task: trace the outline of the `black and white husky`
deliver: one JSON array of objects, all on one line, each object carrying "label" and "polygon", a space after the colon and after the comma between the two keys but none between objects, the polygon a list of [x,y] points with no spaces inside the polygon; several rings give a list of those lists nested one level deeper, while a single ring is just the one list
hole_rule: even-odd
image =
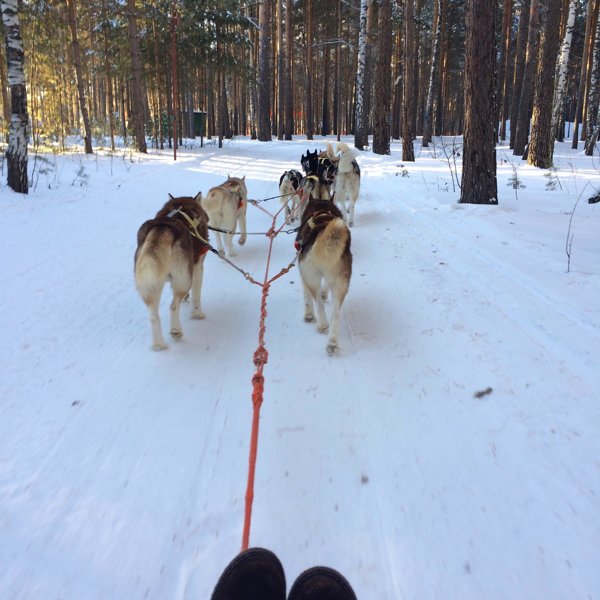
[{"label": "black and white husky", "polygon": [[300,186],[302,175],[299,171],[293,169],[284,172],[280,178],[279,184],[280,200],[285,207],[286,221],[292,223],[299,217],[298,210],[300,202],[300,197],[297,192]]},{"label": "black and white husky", "polygon": [[210,247],[208,243],[208,216],[199,203],[203,194],[199,193],[196,197],[172,197],[157,214],[155,218],[143,223],[137,233],[137,247],[134,260],[134,272],[136,288],[149,310],[152,330],[152,350],[162,350],[167,348],[162,332],[159,311],[160,300],[163,288],[167,280],[171,283],[173,298],[170,307],[170,335],[177,340],[183,336],[179,313],[182,300],[192,289],[192,318],[201,319],[205,316],[201,307],[201,292],[205,254]]},{"label": "black and white husky", "polygon": [[[317,315],[317,327],[321,333],[329,332],[326,349],[328,354],[335,354],[339,349],[338,339],[340,310],[348,291],[352,270],[352,255],[350,249],[351,239],[350,232],[339,210],[331,200],[314,199],[311,195],[302,215],[301,225],[296,238],[296,246],[299,251],[299,270],[302,278],[304,293],[304,321],[311,322],[315,320],[315,304]],[[332,311],[330,325],[325,312],[323,280],[331,292]]]},{"label": "black and white husky", "polygon": [[360,190],[360,169],[353,151],[346,143],[340,142],[336,145],[339,153],[337,161],[337,170],[334,183],[335,200],[342,212],[344,218],[351,228],[354,223],[354,216],[355,206]]}]

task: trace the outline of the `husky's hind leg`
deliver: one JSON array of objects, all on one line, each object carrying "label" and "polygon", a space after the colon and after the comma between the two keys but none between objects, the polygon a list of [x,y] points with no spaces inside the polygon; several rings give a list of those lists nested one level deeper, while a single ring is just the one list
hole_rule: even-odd
[{"label": "husky's hind leg", "polygon": [[327,354],[334,354],[338,352],[339,348],[338,333],[339,335],[339,319],[341,306],[344,300],[348,290],[348,280],[339,279],[331,284],[332,300],[332,304],[331,323],[329,331],[329,338],[326,348]]},{"label": "husky's hind leg", "polygon": [[358,198],[359,190],[354,187],[350,190],[349,205],[349,211],[348,224],[351,228],[354,224],[354,218],[355,206]]},{"label": "husky's hind leg", "polygon": [[190,290],[192,282],[192,273],[187,269],[171,273],[171,283],[173,294],[173,298],[170,307],[170,335],[175,339],[180,339],[183,335],[180,319],[180,308],[182,300]]},{"label": "husky's hind leg", "polygon": [[308,322],[314,321],[314,306],[316,303],[317,313],[317,327],[320,332],[325,332],[328,328],[328,324],[322,297],[321,282],[321,275],[310,264],[310,259],[301,264],[300,269],[304,287],[304,301],[305,305],[304,320]]},{"label": "husky's hind leg", "polygon": [[221,257],[225,257],[225,251],[222,236],[221,232],[215,231],[216,244],[218,253]]},{"label": "husky's hind leg", "polygon": [[192,279],[192,304],[191,319],[204,319],[206,314],[202,311],[201,304],[201,291],[203,280],[203,264],[205,259],[205,255],[202,255],[194,267]]},{"label": "husky's hind leg", "polygon": [[162,285],[157,293],[153,293],[151,296],[142,297],[147,306],[149,311],[152,331],[152,349],[156,351],[167,349],[168,347],[163,337],[161,323],[159,312],[160,299],[162,290]]},{"label": "husky's hind leg", "polygon": [[244,206],[238,209],[238,213],[236,219],[236,223],[238,227],[241,234],[238,239],[238,244],[242,246],[246,243],[247,235],[246,211],[246,207]]}]

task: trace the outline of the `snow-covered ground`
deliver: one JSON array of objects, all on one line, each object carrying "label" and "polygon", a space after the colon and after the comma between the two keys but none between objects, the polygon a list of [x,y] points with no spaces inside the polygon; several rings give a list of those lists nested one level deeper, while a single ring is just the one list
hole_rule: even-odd
[{"label": "snow-covered ground", "polygon": [[[342,312],[340,356],[326,355],[326,338],[303,320],[302,291],[297,268],[273,284],[269,294],[266,339],[268,349],[250,544],[274,549],[283,562],[290,585],[300,571],[315,564],[328,564],[346,574],[361,600],[585,600],[600,599],[600,208],[586,201],[600,185],[600,163],[557,143],[555,173],[528,167],[505,147],[498,147],[499,207],[460,205],[452,174],[451,137],[426,150],[417,146],[417,162],[402,164],[400,143],[393,144],[391,157],[361,154],[362,187],[352,231],[353,279]],[[223,146],[180,148],[175,163],[170,152],[51,155],[29,161],[34,185],[26,198],[0,186],[0,315],[0,598],[8,600],[207,600],[219,575],[241,544],[252,408],[253,353],[257,345],[261,290],[213,254],[207,255],[203,293],[204,321],[189,320],[189,304],[182,309],[184,337],[164,352],[151,352],[149,316],[132,283],[136,229],[172,195],[192,195],[234,175],[245,175],[251,199],[276,196],[279,176],[286,168],[298,168],[301,153],[325,146],[325,140],[261,143],[239,138]],[[234,261],[259,279],[264,276],[268,239],[253,234]],[[271,269],[275,273],[294,258],[293,234],[276,238]],[[266,232],[271,218],[249,205],[249,232]],[[162,311],[165,334],[169,295],[164,293]],[[277,199],[264,203],[274,213]]]}]

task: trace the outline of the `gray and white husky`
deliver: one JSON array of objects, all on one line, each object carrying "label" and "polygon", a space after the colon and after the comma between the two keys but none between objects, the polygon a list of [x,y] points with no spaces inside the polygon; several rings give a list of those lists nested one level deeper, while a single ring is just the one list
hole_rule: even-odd
[{"label": "gray and white husky", "polygon": [[137,233],[137,247],[134,260],[134,277],[137,290],[149,310],[152,330],[152,350],[162,350],[167,348],[162,332],[159,309],[161,295],[165,283],[170,280],[173,297],[170,307],[170,335],[177,340],[183,336],[180,318],[180,305],[185,296],[192,290],[192,318],[201,319],[205,317],[201,307],[201,292],[205,254],[210,247],[208,243],[208,216],[199,203],[203,194],[199,193],[196,197],[172,197],[157,214],[155,218],[144,222]]},{"label": "gray and white husky", "polygon": [[337,161],[337,171],[334,182],[335,196],[335,200],[342,212],[343,217],[349,226],[352,227],[354,223],[354,219],[355,205],[357,201],[360,189],[360,169],[353,151],[346,143],[340,142],[336,145],[339,153]]},{"label": "gray and white husky", "polygon": [[[296,246],[299,251],[299,270],[302,278],[304,293],[304,321],[314,322],[316,305],[318,331],[324,333],[329,331],[326,353],[333,354],[339,351],[339,343],[338,339],[340,310],[348,291],[352,270],[352,255],[350,250],[351,238],[350,232],[339,210],[331,200],[316,199],[311,196],[303,212],[301,225],[296,238]],[[325,312],[322,283],[324,281],[331,292],[332,309],[330,325]]]},{"label": "gray and white husky", "polygon": [[247,189],[244,177],[240,178],[228,176],[227,180],[220,185],[210,189],[205,198],[202,199],[202,206],[208,215],[210,227],[222,231],[215,231],[217,250],[221,256],[225,256],[225,251],[222,238],[223,235],[229,256],[237,256],[233,246],[233,236],[238,226],[241,234],[238,240],[238,245],[244,245],[246,241],[247,230],[246,225],[247,197]]}]

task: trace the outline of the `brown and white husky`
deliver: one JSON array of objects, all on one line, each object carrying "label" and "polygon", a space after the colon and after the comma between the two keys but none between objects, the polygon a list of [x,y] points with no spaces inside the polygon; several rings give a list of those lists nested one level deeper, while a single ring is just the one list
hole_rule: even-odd
[{"label": "brown and white husky", "polygon": [[210,227],[215,229],[215,233],[217,249],[221,256],[226,255],[222,239],[223,235],[229,256],[237,256],[233,246],[233,236],[238,226],[241,234],[238,240],[238,245],[244,245],[246,241],[247,230],[246,225],[247,197],[247,189],[244,177],[240,178],[228,176],[227,180],[219,186],[211,188],[202,202],[202,206],[208,215]]},{"label": "brown and white husky", "polygon": [[[350,231],[343,219],[341,213],[332,200],[324,200],[316,199],[311,196],[302,215],[301,225],[296,238],[296,246],[299,251],[299,268],[302,279],[304,292],[304,321],[313,322],[315,318],[314,310],[316,305],[318,331],[324,333],[330,330],[326,349],[329,354],[335,354],[339,349],[339,320],[340,310],[348,291],[352,270],[352,255],[350,250],[351,238]],[[330,325],[327,320],[324,304],[324,292],[328,287],[331,292],[332,309]],[[321,288],[324,280],[327,288]]]},{"label": "brown and white husky", "polygon": [[157,214],[155,218],[144,222],[137,233],[137,247],[134,260],[134,272],[136,288],[149,311],[152,329],[152,350],[162,350],[168,347],[163,337],[159,312],[161,294],[166,280],[171,282],[173,297],[170,307],[170,335],[177,340],[183,336],[180,318],[180,305],[185,296],[192,290],[192,318],[201,319],[205,317],[201,307],[201,292],[205,254],[210,247],[208,243],[208,217],[200,203],[202,195],[200,192],[196,197],[172,197]]}]

